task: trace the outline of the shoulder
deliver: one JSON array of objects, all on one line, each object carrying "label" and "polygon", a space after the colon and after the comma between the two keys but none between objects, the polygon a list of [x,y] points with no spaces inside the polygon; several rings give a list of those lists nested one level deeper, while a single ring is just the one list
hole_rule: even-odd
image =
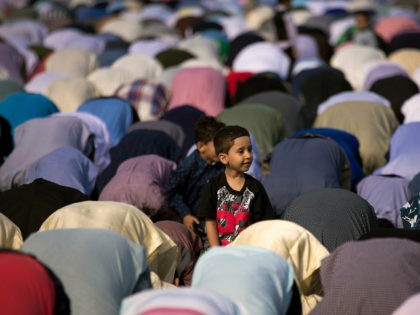
[{"label": "shoulder", "polygon": [[261,182],[250,175],[245,173],[245,180],[247,187],[249,187],[252,191],[252,187],[254,190],[258,190],[262,188],[260,187],[263,187]]}]

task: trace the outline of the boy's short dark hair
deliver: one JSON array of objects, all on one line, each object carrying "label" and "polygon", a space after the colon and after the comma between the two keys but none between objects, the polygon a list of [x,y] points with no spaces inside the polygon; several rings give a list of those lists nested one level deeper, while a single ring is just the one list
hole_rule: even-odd
[{"label": "boy's short dark hair", "polygon": [[195,143],[199,142],[200,141],[204,143],[207,143],[213,140],[215,133],[226,125],[222,122],[218,121],[215,117],[211,116],[201,116],[201,117],[197,119],[194,125],[194,133]]},{"label": "boy's short dark hair", "polygon": [[233,126],[227,126],[217,131],[214,137],[214,141],[215,151],[216,155],[223,153],[227,153],[232,146],[235,139],[241,137],[246,136],[250,136],[248,130],[240,126],[235,125]]}]

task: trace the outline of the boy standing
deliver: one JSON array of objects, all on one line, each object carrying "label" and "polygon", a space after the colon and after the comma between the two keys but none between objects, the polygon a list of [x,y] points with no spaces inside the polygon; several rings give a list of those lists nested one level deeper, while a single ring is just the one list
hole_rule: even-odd
[{"label": "boy standing", "polygon": [[248,226],[253,223],[263,220],[276,218],[267,194],[263,186],[260,182],[249,175],[245,174],[249,169],[253,159],[252,148],[249,133],[245,128],[238,126],[228,126],[219,130],[214,137],[214,144],[215,150],[220,162],[226,167],[224,172],[212,178],[203,190],[200,201],[200,205],[199,216],[205,219],[206,232],[210,246],[226,245],[233,241],[240,232]]},{"label": "boy standing", "polygon": [[[212,177],[223,172],[224,166],[218,161],[213,142],[215,132],[226,125],[211,116],[202,116],[196,122],[194,128],[194,135],[197,148],[194,152],[185,158],[171,174],[169,180],[167,187],[167,195],[169,207],[177,212],[180,216],[185,226],[195,231],[194,226],[198,227],[200,223],[197,215],[199,204],[200,196],[202,189]],[[204,231],[204,222],[201,228]]]}]

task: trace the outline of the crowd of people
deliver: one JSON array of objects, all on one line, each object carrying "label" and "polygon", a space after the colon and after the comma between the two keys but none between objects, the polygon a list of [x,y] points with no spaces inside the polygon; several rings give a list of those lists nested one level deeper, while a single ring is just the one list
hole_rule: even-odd
[{"label": "crowd of people", "polygon": [[420,156],[420,20],[420,3],[416,0],[0,0],[0,280],[0,314],[33,315],[165,315],[257,315],[417,314],[420,306]]}]

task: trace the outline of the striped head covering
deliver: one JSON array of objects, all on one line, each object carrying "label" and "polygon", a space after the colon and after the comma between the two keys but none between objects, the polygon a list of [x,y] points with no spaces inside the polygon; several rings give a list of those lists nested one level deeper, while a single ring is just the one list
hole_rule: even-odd
[{"label": "striped head covering", "polygon": [[133,82],[121,85],[115,92],[115,95],[130,102],[134,109],[137,111],[140,121],[145,121],[158,120],[166,110],[169,100],[169,92],[164,85],[145,79],[141,79]]}]

